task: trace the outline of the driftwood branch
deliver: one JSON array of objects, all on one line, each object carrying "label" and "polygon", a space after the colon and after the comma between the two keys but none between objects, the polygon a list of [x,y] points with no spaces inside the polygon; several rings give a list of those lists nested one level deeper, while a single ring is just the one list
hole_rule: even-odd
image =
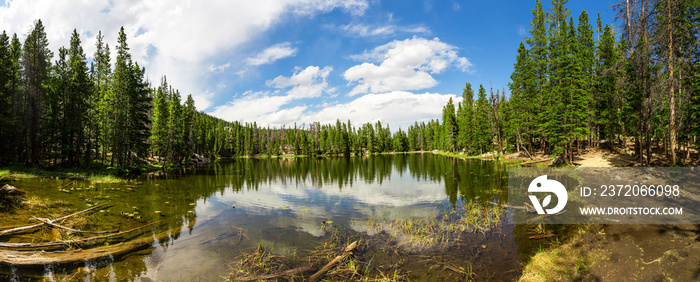
[{"label": "driftwood branch", "polygon": [[154,225],[160,221],[156,221],[133,229],[108,235],[98,236],[81,239],[68,240],[62,241],[42,243],[10,243],[0,242],[0,248],[13,248],[17,249],[36,248],[54,247],[58,246],[77,245],[81,245],[94,242],[100,240],[118,236],[136,231]]},{"label": "driftwood branch", "polygon": [[278,278],[286,276],[290,276],[297,275],[301,273],[309,271],[312,269],[311,265],[308,266],[300,267],[288,270],[285,271],[280,273],[274,274],[270,274],[254,276],[237,278],[236,277],[235,281],[246,281],[261,280]]},{"label": "driftwood branch", "polygon": [[354,253],[358,245],[357,240],[348,245],[342,254],[336,257],[330,262],[326,264],[323,268],[311,276],[308,281],[313,282],[317,281],[321,278],[333,267],[339,262],[343,260]]},{"label": "driftwood branch", "polygon": [[[17,233],[34,229],[45,225],[47,223],[42,223],[14,228],[0,231],[0,236]],[[98,205],[92,207],[75,213],[58,218],[51,220],[51,222],[59,222],[70,217],[85,213],[92,210],[102,207],[108,204],[110,202],[108,202]]]},{"label": "driftwood branch", "polygon": [[96,231],[86,231],[82,230],[74,229],[54,223],[52,220],[45,218],[40,218],[34,217],[30,219],[30,221],[35,220],[42,222],[47,225],[62,229],[76,233],[85,233],[98,234],[115,233],[119,231],[119,230]]}]

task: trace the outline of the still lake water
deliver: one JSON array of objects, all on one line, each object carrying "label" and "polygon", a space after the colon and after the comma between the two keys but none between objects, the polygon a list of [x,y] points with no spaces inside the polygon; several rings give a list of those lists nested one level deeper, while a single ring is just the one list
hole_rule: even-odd
[{"label": "still lake water", "polygon": [[[78,271],[90,271],[87,277],[94,281],[219,281],[229,277],[230,266],[244,254],[254,251],[260,243],[278,253],[311,250],[318,246],[330,226],[367,236],[393,232],[390,227],[377,228],[368,222],[391,222],[404,219],[430,220],[452,210],[460,211],[467,202],[489,207],[488,201],[506,202],[507,194],[507,169],[500,161],[464,160],[429,154],[407,154],[339,158],[255,159],[239,159],[202,166],[164,175],[152,175],[121,184],[93,184],[83,181],[31,179],[10,183],[37,196],[69,202],[74,210],[84,209],[93,204],[109,201],[114,205],[104,211],[92,213],[93,230],[130,229],[159,220],[163,224],[152,230],[152,234],[167,234],[150,247],[123,257],[85,263],[75,267],[46,267],[42,269],[17,269],[0,264],[0,280],[13,279],[19,280],[36,279],[60,280]],[[503,224],[487,232],[468,233],[460,238],[458,244],[420,250],[406,245],[405,267],[412,269],[407,279],[418,280],[434,278],[443,270],[413,261],[412,255],[449,257],[455,265],[465,261],[472,267],[477,279],[515,279],[521,271],[522,262],[533,249],[520,227]],[[23,224],[33,215],[45,217],[54,216],[51,211],[16,211],[0,214],[3,218],[2,226]],[[32,235],[34,241],[47,237],[44,230]],[[26,242],[27,237],[13,238],[9,242]],[[378,265],[390,262],[374,261]]]}]

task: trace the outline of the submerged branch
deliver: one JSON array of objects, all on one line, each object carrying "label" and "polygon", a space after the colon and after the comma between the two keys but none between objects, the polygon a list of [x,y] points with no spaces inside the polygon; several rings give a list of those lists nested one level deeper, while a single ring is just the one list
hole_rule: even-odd
[{"label": "submerged branch", "polygon": [[47,225],[62,229],[76,233],[85,233],[98,234],[115,233],[119,231],[117,228],[117,230],[95,231],[86,231],[82,230],[74,229],[54,223],[52,220],[46,218],[42,218],[32,217],[29,221],[36,220],[42,222]]},{"label": "submerged branch", "polygon": [[83,239],[78,239],[61,241],[44,243],[10,243],[0,242],[0,248],[11,248],[15,249],[36,248],[41,248],[73,245],[71,244],[81,245],[93,242],[101,239],[105,239],[122,235],[136,231],[153,225],[160,221],[156,221],[130,230],[125,231],[107,235],[91,237]]},{"label": "submerged branch", "polygon": [[[14,228],[0,231],[0,236],[11,234],[18,233],[30,230],[44,226],[46,223],[42,222],[42,223],[31,225]],[[58,218],[49,221],[53,222],[59,222],[65,219],[99,208],[109,204],[108,202],[98,205],[92,207],[75,213]]]}]

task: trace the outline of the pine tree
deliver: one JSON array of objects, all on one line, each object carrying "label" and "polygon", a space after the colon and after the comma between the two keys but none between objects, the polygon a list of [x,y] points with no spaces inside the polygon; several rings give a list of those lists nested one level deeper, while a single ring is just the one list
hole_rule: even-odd
[{"label": "pine tree", "polygon": [[561,24],[561,28],[557,30],[551,27],[549,41],[551,63],[549,69],[550,74],[549,83],[547,87],[549,91],[545,91],[543,97],[542,110],[548,118],[543,124],[543,135],[551,152],[555,154],[560,154],[564,152],[564,147],[567,140],[566,132],[571,129],[571,126],[567,110],[566,105],[570,103],[572,95],[571,78],[571,64],[572,58],[570,52],[570,43],[567,23],[565,19]]},{"label": "pine tree", "polygon": [[620,127],[620,122],[617,112],[620,107],[617,92],[616,82],[618,78],[617,64],[620,59],[614,36],[609,25],[606,24],[597,50],[599,60],[597,80],[598,95],[595,99],[596,106],[595,108],[598,134],[598,138],[611,140],[619,133]]},{"label": "pine tree", "polygon": [[[530,47],[528,66],[531,72],[531,76],[524,76],[528,84],[531,84],[531,91],[527,92],[528,98],[528,104],[538,107],[544,105],[548,93],[547,89],[547,83],[548,63],[550,54],[548,54],[551,44],[548,44],[546,21],[545,15],[540,0],[536,0],[536,7],[532,12],[534,17],[530,23],[532,30],[530,31],[531,37],[525,39]],[[544,111],[539,110],[533,113],[533,120],[531,124],[537,125],[546,122],[549,118]],[[534,142],[534,139],[543,135],[540,126],[531,127],[530,143]]]},{"label": "pine tree", "polygon": [[472,137],[474,129],[473,119],[474,117],[474,102],[473,98],[474,94],[470,83],[466,83],[462,96],[462,102],[459,104],[456,118],[458,127],[457,146],[463,150],[470,148],[472,143]]},{"label": "pine tree", "polygon": [[109,45],[103,43],[103,37],[101,31],[97,35],[96,50],[93,56],[93,80],[95,87],[96,103],[95,108],[97,124],[96,138],[102,154],[101,161],[104,163],[107,151],[110,150],[110,143],[112,136],[111,124],[113,124],[113,110],[111,107],[111,91],[110,87],[111,77],[111,69]]},{"label": "pine tree", "polygon": [[192,155],[193,151],[192,149],[193,123],[194,116],[196,112],[194,101],[191,94],[188,94],[184,107],[182,107],[183,114],[182,115],[182,122],[183,124],[182,129],[183,131],[182,136],[183,140],[182,144],[183,144],[184,155],[188,158]]},{"label": "pine tree", "polygon": [[490,130],[489,115],[490,109],[488,101],[486,97],[486,92],[482,84],[480,84],[477,101],[476,102],[474,120],[474,131],[472,141],[472,147],[480,153],[490,150],[492,146],[493,136],[492,132]]},{"label": "pine tree", "polygon": [[26,38],[24,43],[21,62],[24,76],[24,95],[21,99],[24,117],[21,124],[22,130],[23,142],[25,146],[25,153],[27,162],[34,165],[38,165],[42,158],[42,146],[41,133],[42,123],[41,118],[44,114],[45,110],[45,100],[47,92],[44,83],[48,78],[51,64],[50,59],[54,56],[48,47],[49,43],[41,20],[37,20],[32,30]]},{"label": "pine tree", "polygon": [[455,108],[451,97],[450,97],[447,104],[444,107],[442,112],[443,116],[443,150],[450,151],[454,152],[456,148],[458,133],[458,129],[456,119]]},{"label": "pine tree", "polygon": [[11,116],[8,122],[10,127],[8,133],[8,135],[13,137],[4,142],[10,149],[10,151],[4,151],[9,157],[9,161],[20,161],[21,147],[23,147],[23,131],[20,122],[24,116],[22,81],[21,67],[22,47],[21,43],[16,33],[13,34],[9,48],[9,64],[10,84],[8,88],[11,107],[10,106]]},{"label": "pine tree", "polygon": [[[694,136],[696,149],[700,146],[700,122],[696,122],[700,120],[700,45],[696,44],[700,38],[699,32],[687,32],[682,38],[683,49],[687,58],[685,65],[685,77],[683,85],[688,95],[688,134]],[[683,34],[684,31],[690,28],[697,28],[697,25],[692,24],[700,21],[700,1],[691,1],[693,2],[683,3],[685,6],[681,9],[682,13],[680,13],[681,20],[678,25],[679,27],[679,34]]]},{"label": "pine tree", "polygon": [[86,59],[77,30],[74,29],[70,42],[70,47],[68,51],[68,79],[65,103],[63,116],[65,128],[63,133],[67,135],[65,146],[68,164],[75,165],[79,165],[81,159],[81,155],[85,154],[85,160],[89,162],[90,158],[90,151],[92,147],[92,132],[89,130],[93,128],[89,114],[93,96],[93,86],[89,76]]},{"label": "pine tree", "polygon": [[70,74],[67,61],[68,50],[63,47],[59,48],[58,58],[51,67],[50,76],[44,81],[43,86],[46,87],[46,94],[44,100],[44,110],[41,117],[41,137],[43,153],[53,164],[57,164],[59,159],[65,163],[65,157],[68,150],[67,145],[68,142],[67,119],[63,118],[67,99]]},{"label": "pine tree", "polygon": [[573,162],[574,149],[573,145],[576,141],[585,139],[590,133],[588,124],[589,118],[589,103],[591,99],[589,95],[590,83],[589,75],[592,68],[593,57],[589,50],[593,47],[586,44],[592,44],[592,31],[587,21],[587,15],[582,13],[582,17],[578,19],[585,19],[586,23],[579,22],[579,26],[578,30],[584,33],[577,36],[577,29],[574,29],[573,18],[570,18],[567,35],[567,49],[566,51],[569,55],[569,81],[567,82],[570,95],[569,100],[564,103],[568,114],[565,132],[568,139],[567,145],[568,149],[568,162]]},{"label": "pine tree", "polygon": [[576,55],[575,62],[576,63],[581,65],[581,82],[580,89],[587,106],[586,121],[587,131],[589,136],[591,131],[594,126],[593,115],[594,117],[595,105],[594,101],[595,85],[594,81],[596,60],[595,51],[594,33],[590,23],[588,14],[584,9],[581,13],[578,19],[578,25],[576,31],[576,43],[574,47],[574,51]]},{"label": "pine tree", "polygon": [[130,159],[128,163],[132,167],[147,156],[148,148],[148,138],[150,134],[148,126],[150,124],[148,114],[152,103],[151,99],[152,95],[152,90],[145,78],[145,68],[140,67],[138,63],[134,63],[132,67],[130,81],[129,85],[130,89],[128,99],[129,99],[128,110],[128,125],[127,138],[129,146],[128,150]]},{"label": "pine tree", "polygon": [[132,62],[123,26],[119,32],[115,67],[112,79],[112,89],[108,93],[106,99],[108,103],[107,107],[108,115],[111,119],[112,131],[111,139],[112,163],[116,162],[120,169],[127,169],[141,158],[145,157],[147,151],[148,127],[148,111],[151,104],[150,97],[150,89],[145,79],[145,70]]},{"label": "pine tree", "polygon": [[509,85],[511,92],[510,100],[512,112],[510,116],[511,120],[511,126],[518,145],[518,151],[525,140],[532,140],[533,137],[532,132],[537,125],[535,124],[537,116],[535,109],[539,105],[535,104],[536,98],[532,93],[534,92],[533,81],[533,74],[531,69],[529,52],[521,41],[517,51],[518,53]]},{"label": "pine tree", "polygon": [[165,75],[162,79],[162,84],[156,91],[155,97],[153,101],[153,114],[151,118],[151,141],[153,152],[153,154],[167,159],[169,130],[168,126],[169,118],[169,98],[167,94],[168,89]]},{"label": "pine tree", "polygon": [[[181,99],[179,91],[176,90],[170,94],[168,105],[168,152],[170,161],[179,164],[182,160],[182,135],[183,131],[181,127],[183,126],[182,120]],[[219,145],[217,149],[222,148]]]},{"label": "pine tree", "polygon": [[0,144],[0,164],[7,162],[10,158],[11,147],[12,129],[14,126],[11,119],[12,115],[11,109],[12,91],[11,86],[13,78],[11,69],[12,61],[10,51],[10,39],[4,30],[0,37],[0,140],[4,140]]}]

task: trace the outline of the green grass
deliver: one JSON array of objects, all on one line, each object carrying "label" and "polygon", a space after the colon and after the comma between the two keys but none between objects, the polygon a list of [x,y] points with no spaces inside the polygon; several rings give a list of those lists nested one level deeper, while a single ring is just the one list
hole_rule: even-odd
[{"label": "green grass", "polygon": [[585,280],[588,276],[589,268],[597,261],[605,261],[607,257],[607,253],[603,250],[589,250],[581,247],[583,239],[582,238],[586,232],[591,232],[596,229],[590,225],[583,226],[575,226],[570,239],[565,242],[557,241],[550,248],[540,248],[537,252],[524,267],[520,281],[566,281]]},{"label": "green grass", "polygon": [[[52,178],[78,180],[85,180],[97,183],[119,183],[127,181],[129,179],[118,176],[118,169],[107,165],[94,164],[89,166],[68,168],[64,167],[51,167],[43,169],[41,168],[28,167],[23,165],[13,165],[0,167],[0,181],[5,181],[36,178]],[[159,167],[141,167],[141,172],[162,169]]]}]

